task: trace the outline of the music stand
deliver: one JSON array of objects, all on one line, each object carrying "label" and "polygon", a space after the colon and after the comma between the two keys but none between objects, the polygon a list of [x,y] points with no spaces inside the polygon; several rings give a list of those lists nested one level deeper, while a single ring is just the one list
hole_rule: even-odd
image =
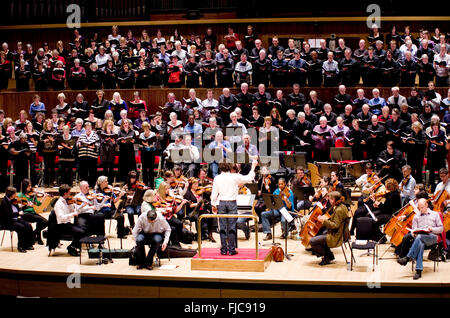
[{"label": "music stand", "polygon": [[132,199],[131,206],[135,207],[142,204],[143,200],[143,198],[145,191],[144,189],[136,189]]},{"label": "music stand", "polygon": [[295,184],[292,188],[294,195],[299,201],[303,201],[303,210],[305,210],[305,205],[304,207],[305,201],[309,200],[309,196],[312,195],[314,195],[315,192],[314,187],[303,187],[296,185]]},{"label": "music stand", "polygon": [[273,240],[272,245],[277,246],[275,245],[280,245],[279,243],[275,243],[275,230],[274,215],[273,210],[278,210],[283,207],[283,202],[280,196],[267,193],[262,193],[262,197],[265,203],[267,209],[270,209],[272,212],[272,238]]},{"label": "music stand", "polygon": [[331,160],[335,162],[343,161],[348,160],[352,160],[352,148],[350,147],[331,147],[330,150]]},{"label": "music stand", "polygon": [[258,183],[246,183],[245,186],[249,189],[252,194],[257,195],[258,193]]},{"label": "music stand", "polygon": [[317,162],[316,164],[318,167],[319,172],[320,176],[327,176],[329,177],[333,171],[337,173],[339,171],[341,164],[337,163],[323,162]]},{"label": "music stand", "polygon": [[295,152],[294,156],[295,158],[295,163],[296,167],[304,167],[302,168],[306,169],[306,152]]}]

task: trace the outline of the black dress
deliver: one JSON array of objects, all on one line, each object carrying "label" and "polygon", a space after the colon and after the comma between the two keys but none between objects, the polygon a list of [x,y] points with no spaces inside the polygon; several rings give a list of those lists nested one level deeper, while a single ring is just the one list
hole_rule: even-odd
[{"label": "black dress", "polygon": [[126,182],[128,172],[133,170],[136,171],[136,164],[134,148],[134,143],[130,141],[136,138],[134,130],[129,130],[128,133],[123,130],[121,130],[118,135],[118,138],[122,138],[125,139],[125,142],[118,140],[119,146],[119,180]]}]

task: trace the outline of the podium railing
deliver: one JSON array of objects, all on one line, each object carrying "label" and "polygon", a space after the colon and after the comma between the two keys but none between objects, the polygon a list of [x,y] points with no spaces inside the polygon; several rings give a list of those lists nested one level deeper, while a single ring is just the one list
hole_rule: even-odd
[{"label": "podium railing", "polygon": [[[198,255],[200,259],[201,257],[201,225],[201,221],[206,218],[246,218],[253,219],[256,225],[258,224],[258,219],[256,216],[252,215],[227,214],[226,214],[202,214],[198,219],[198,227],[197,225],[198,233]],[[256,254],[255,259],[258,259],[259,256],[258,231],[256,226],[255,235],[255,244]]]}]

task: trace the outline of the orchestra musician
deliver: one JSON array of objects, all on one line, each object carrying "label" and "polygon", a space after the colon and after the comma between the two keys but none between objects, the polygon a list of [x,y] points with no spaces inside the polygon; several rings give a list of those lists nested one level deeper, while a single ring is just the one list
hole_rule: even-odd
[{"label": "orchestra musician", "polygon": [[135,206],[131,205],[134,195],[139,185],[137,178],[137,173],[133,170],[128,173],[126,182],[122,189],[126,194],[126,198],[124,206],[125,210],[128,215],[129,224],[132,229],[135,225],[134,218],[135,213],[139,216],[141,213],[141,204]]},{"label": "orchestra musician", "polygon": [[[286,220],[279,210],[270,210],[262,213],[261,216],[263,227],[263,231],[266,235],[263,240],[272,240],[271,228],[270,224],[272,219],[275,223],[275,218],[281,217],[281,221],[282,233],[281,238],[283,239],[287,237],[289,232],[289,225],[286,224]],[[285,178],[280,178],[278,181],[278,187],[273,193],[273,195],[280,195],[282,199],[284,207],[289,211],[294,212],[295,205],[294,202],[294,195],[292,191],[287,187]],[[276,226],[273,223],[272,226]]]},{"label": "orchestra musician", "polygon": [[[189,184],[188,189],[184,195],[184,199],[188,201],[188,204],[186,204],[186,214],[191,221],[195,223],[198,233],[197,222],[199,216],[205,213],[209,213],[211,210],[211,206],[209,200],[207,200],[205,195],[204,195],[206,191],[211,191],[211,184],[207,187],[199,187],[199,180],[196,178],[189,178]],[[208,239],[212,242],[216,242],[215,241],[212,235],[212,231],[213,219],[205,219],[201,226],[202,240]]]},{"label": "orchestra musician", "polygon": [[[40,245],[43,245],[41,234],[42,230],[46,228],[48,224],[48,220],[36,213],[34,206],[39,206],[43,203],[37,197],[38,193],[32,189],[32,182],[28,179],[23,179],[21,185],[22,191],[16,195],[20,199],[25,199],[22,203],[22,208],[23,214],[21,218],[29,223],[36,223],[36,227],[33,233],[33,240]],[[41,200],[49,196],[45,193],[39,193]]]},{"label": "orchestra musician", "polygon": [[409,250],[408,254],[404,257],[398,259],[397,262],[401,265],[405,266],[409,261],[414,260],[416,261],[416,272],[413,277],[414,281],[420,278],[423,270],[423,256],[424,248],[432,245],[438,242],[438,238],[442,233],[444,228],[439,213],[429,209],[426,199],[422,198],[418,200],[417,207],[421,214],[416,214],[413,219],[412,229],[411,234],[414,238],[414,242]]},{"label": "orchestra musician", "polygon": [[373,178],[375,174],[373,170],[373,166],[371,162],[367,163],[366,163],[364,168],[366,173],[360,176],[355,182],[357,186],[361,188],[361,192],[363,193],[367,192],[370,187],[374,184],[374,182]]},{"label": "orchestra musician", "polygon": [[387,190],[381,179],[379,174],[374,174],[371,178],[374,184],[368,187],[368,192],[369,196],[365,198],[361,197],[358,200],[358,207],[354,214],[352,223],[350,231],[353,236],[357,225],[358,218],[367,216],[368,212],[367,207],[371,210],[372,214],[375,208],[377,208],[386,201],[385,195]]},{"label": "orchestra musician", "polygon": [[124,224],[124,217],[121,211],[123,207],[122,201],[124,200],[125,192],[118,189],[113,189],[108,183],[108,178],[105,176],[99,176],[97,180],[96,185],[94,189],[94,193],[96,194],[97,206],[97,210],[96,214],[102,215],[104,219],[116,219],[117,223],[117,238],[126,238],[126,232]]},{"label": "orchestra musician", "polygon": [[332,212],[330,218],[328,218],[324,215],[319,216],[318,219],[322,224],[325,229],[321,235],[317,235],[310,240],[311,249],[314,255],[318,257],[323,257],[319,265],[325,265],[329,264],[334,260],[334,256],[330,248],[341,246],[343,243],[344,232],[349,230],[344,226],[346,221],[349,217],[349,212],[347,208],[343,203],[343,198],[340,192],[336,191],[329,192],[329,200],[332,207]]},{"label": "orchestra musician", "polygon": [[34,241],[33,236],[33,230],[29,222],[25,221],[23,218],[24,213],[18,204],[17,196],[17,192],[16,188],[8,186],[5,191],[5,195],[0,205],[0,224],[4,228],[13,231],[17,232],[18,238],[18,252],[24,253],[28,250],[34,250],[33,245]]},{"label": "orchestra musician", "polygon": [[406,204],[411,200],[415,199],[414,189],[416,184],[416,180],[414,178],[411,174],[412,170],[410,165],[406,165],[402,167],[403,178],[400,184],[399,185],[401,193],[402,207]]},{"label": "orchestra musician", "polygon": [[[173,178],[173,173],[172,176],[167,178],[167,181],[161,182],[157,190],[156,198],[157,199],[153,201],[159,202],[160,205],[166,209],[161,213],[170,226],[171,227],[170,242],[172,246],[181,247],[180,241],[183,237],[183,225],[182,221],[178,217],[178,213],[181,211],[184,215],[184,206],[188,202],[178,195],[176,196],[170,194],[170,190],[168,182],[172,182]],[[166,174],[165,177],[166,180]]]},{"label": "orchestra musician", "polygon": [[104,214],[96,213],[98,209],[99,203],[95,194],[89,194],[89,183],[86,181],[81,181],[79,185],[80,190],[81,191],[74,196],[75,204],[75,210],[78,214],[75,223],[85,231],[85,233],[90,235],[95,234],[100,235],[104,235]]},{"label": "orchestra musician", "polygon": [[73,240],[67,248],[69,254],[73,256],[79,256],[79,252],[78,249],[82,248],[79,240],[85,236],[85,230],[79,226],[71,222],[72,218],[78,216],[78,213],[75,208],[71,194],[71,188],[68,184],[64,184],[59,187],[59,194],[60,196],[56,202],[54,207],[57,223],[58,232],[62,234],[70,234],[73,236]]}]

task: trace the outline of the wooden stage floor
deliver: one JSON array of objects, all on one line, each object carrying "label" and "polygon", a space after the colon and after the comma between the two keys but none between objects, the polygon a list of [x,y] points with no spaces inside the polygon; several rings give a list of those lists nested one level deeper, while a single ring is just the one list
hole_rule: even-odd
[{"label": "wooden stage floor", "polygon": [[[79,258],[69,256],[66,250],[67,242],[49,258],[47,247],[35,245],[35,250],[23,254],[16,251],[17,239],[14,235],[14,253],[10,249],[9,235],[7,233],[0,249],[0,294],[33,297],[163,297],[244,298],[259,297],[429,297],[449,297],[450,277],[450,263],[439,263],[437,271],[433,273],[433,262],[428,260],[424,261],[424,271],[421,279],[414,282],[410,263],[404,267],[397,264],[394,259],[380,260],[375,272],[372,272],[372,256],[360,256],[364,251],[355,251],[356,262],[352,271],[348,270],[341,248],[334,248],[335,260],[333,264],[323,267],[318,265],[320,259],[305,251],[300,241],[288,240],[288,250],[293,256],[291,260],[278,263],[272,262],[264,272],[191,271],[191,259],[162,259],[161,264],[178,265],[172,270],[156,268],[152,271],[140,270],[128,265],[128,259],[114,259],[114,263],[98,266],[95,259],[90,259],[84,249],[80,266]],[[245,240],[243,231],[239,231],[239,248],[253,248],[255,233],[251,233],[250,241]],[[115,236],[115,222],[109,235],[112,248],[120,248],[120,242]],[[69,288],[66,281],[77,282],[77,273],[81,274],[79,282],[81,288]],[[131,235],[123,243],[125,249],[135,246]],[[262,241],[262,232],[259,241],[262,248],[270,248],[271,242]],[[276,230],[276,241],[281,243],[284,249],[284,241],[278,238],[281,233],[279,225]],[[208,247],[219,247],[219,243],[206,242],[201,246]],[[380,255],[388,248],[390,244],[383,244],[378,251]],[[393,257],[392,248],[384,257]],[[197,248],[197,242],[191,245],[186,247]],[[350,251],[346,249],[347,257],[350,261]],[[214,234],[216,240],[219,241],[219,234]],[[110,221],[106,221],[107,231]]]}]

